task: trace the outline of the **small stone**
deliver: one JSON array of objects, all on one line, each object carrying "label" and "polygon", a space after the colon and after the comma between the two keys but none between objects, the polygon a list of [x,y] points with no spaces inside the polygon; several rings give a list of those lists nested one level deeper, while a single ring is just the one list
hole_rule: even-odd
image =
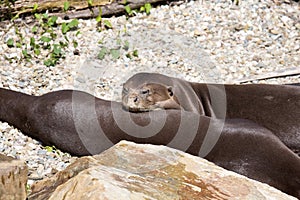
[{"label": "small stone", "polygon": [[279,30],[273,29],[272,29],[268,31],[271,32],[269,33],[276,35],[280,34]]},{"label": "small stone", "polygon": [[201,30],[197,29],[195,29],[194,32],[194,36],[199,36],[203,34]]}]

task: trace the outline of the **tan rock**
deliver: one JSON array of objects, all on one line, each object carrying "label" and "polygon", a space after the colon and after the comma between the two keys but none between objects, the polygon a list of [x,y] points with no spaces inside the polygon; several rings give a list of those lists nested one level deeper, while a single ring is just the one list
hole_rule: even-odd
[{"label": "tan rock", "polygon": [[[201,158],[190,155],[177,150],[162,146],[136,144],[129,142],[123,141],[108,150],[97,156],[81,158],[71,165],[64,171],[59,173],[53,178],[42,181],[33,187],[33,193],[30,199],[42,199],[46,197],[50,199],[113,199],[159,199],[163,200],[186,199],[291,199],[296,199],[285,194],[274,188],[262,183],[247,178],[219,167]],[[70,179],[67,177],[74,177]]]},{"label": "tan rock", "polygon": [[17,160],[13,158],[0,154],[0,199],[3,200],[19,200],[26,199],[26,189],[27,179],[28,169],[26,165],[23,161]]}]

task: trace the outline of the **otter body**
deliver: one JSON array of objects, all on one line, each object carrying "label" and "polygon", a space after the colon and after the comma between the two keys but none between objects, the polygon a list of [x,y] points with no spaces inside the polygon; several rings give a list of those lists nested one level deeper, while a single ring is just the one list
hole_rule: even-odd
[{"label": "otter body", "polygon": [[[178,101],[179,106],[164,108],[164,104],[160,104],[160,98],[167,102],[170,98],[162,93],[159,98],[156,97],[152,98],[152,94],[148,94],[148,99],[152,99],[151,104],[160,105],[160,109],[179,109],[210,117],[224,119],[238,118],[250,120],[270,130],[278,137],[291,149],[296,153],[300,154],[300,87],[296,86],[286,85],[250,84],[248,85],[226,85],[198,83],[190,82],[156,73],[140,73],[131,77],[123,86],[125,91],[135,90],[135,94],[128,92],[123,94],[122,99],[123,107],[131,111],[130,106],[134,107],[137,110],[150,110],[146,102],[142,104],[132,106],[127,103],[128,96],[143,100],[144,96],[139,93],[139,88],[147,83],[148,88],[151,88],[151,84],[158,84],[166,88],[172,88],[173,95]],[[147,105],[142,107],[145,104]]]}]

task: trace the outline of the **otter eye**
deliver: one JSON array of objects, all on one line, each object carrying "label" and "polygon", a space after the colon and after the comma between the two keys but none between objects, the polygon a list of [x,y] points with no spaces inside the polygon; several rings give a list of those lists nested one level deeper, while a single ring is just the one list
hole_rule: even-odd
[{"label": "otter eye", "polygon": [[141,94],[145,94],[143,95],[148,94],[149,94],[150,90],[148,89],[144,89],[146,90],[142,90],[141,93]]}]

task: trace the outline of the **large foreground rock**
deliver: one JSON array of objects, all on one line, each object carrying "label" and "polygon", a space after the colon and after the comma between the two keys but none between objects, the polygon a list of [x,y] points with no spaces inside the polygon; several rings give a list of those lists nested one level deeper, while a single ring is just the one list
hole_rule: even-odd
[{"label": "large foreground rock", "polygon": [[26,189],[27,179],[28,169],[26,165],[23,161],[17,160],[7,156],[0,154],[0,199],[3,200],[21,200],[26,199]]},{"label": "large foreground rock", "polygon": [[159,199],[163,200],[186,199],[281,199],[295,199],[270,186],[247,178],[219,167],[201,158],[197,157],[164,146],[144,145],[123,141],[108,150],[97,156],[80,158],[65,170],[57,174],[53,177],[42,181],[32,186],[32,193],[29,199],[68,199],[72,200],[77,199],[109,199],[113,200],[120,199],[135,199],[139,200],[144,199]]}]

